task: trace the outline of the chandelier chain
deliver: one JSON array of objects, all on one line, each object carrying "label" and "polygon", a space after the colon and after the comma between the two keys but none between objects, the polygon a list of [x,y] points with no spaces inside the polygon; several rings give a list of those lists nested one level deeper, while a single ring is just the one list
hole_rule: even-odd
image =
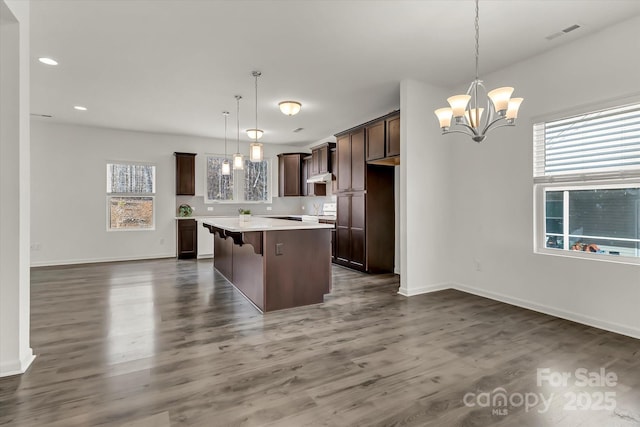
[{"label": "chandelier chain", "polygon": [[475,78],[477,81],[479,78],[479,0],[476,0],[476,4],[475,29],[475,69],[476,73]]}]

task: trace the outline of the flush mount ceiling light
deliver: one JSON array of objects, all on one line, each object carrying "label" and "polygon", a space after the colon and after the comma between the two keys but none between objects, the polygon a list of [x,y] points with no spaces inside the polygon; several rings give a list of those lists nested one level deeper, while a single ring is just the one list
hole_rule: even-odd
[{"label": "flush mount ceiling light", "polygon": [[37,59],[42,63],[47,65],[56,66],[58,65],[58,62],[55,60],[51,58],[47,57],[41,57]]},{"label": "flush mount ceiling light", "polygon": [[[488,132],[497,128],[507,126],[514,126],[519,107],[524,98],[510,98],[515,88],[511,87],[503,87],[492,90],[487,93],[482,81],[478,78],[479,72],[479,9],[478,0],[476,0],[475,33],[476,48],[475,55],[475,79],[471,84],[466,94],[452,96],[447,99],[451,107],[436,109],[435,113],[438,118],[443,135],[450,133],[462,133],[468,135],[475,141],[479,143],[485,139]],[[481,100],[479,94],[480,88],[486,95],[486,104],[487,114],[484,120],[482,116],[485,109],[479,106],[485,102],[484,96]],[[450,130],[452,118],[455,118],[455,125],[461,126],[461,129]]]},{"label": "flush mount ceiling light", "polygon": [[237,104],[237,149],[236,153],[232,155],[233,161],[233,170],[244,170],[244,160],[243,156],[240,152],[239,147],[239,137],[240,133],[239,114],[239,103],[243,96],[237,95],[235,97]]},{"label": "flush mount ceiling light", "polygon": [[283,114],[290,116],[297,114],[300,110],[301,108],[301,103],[300,103],[296,101],[283,101],[278,104],[280,109]]},{"label": "flush mount ceiling light", "polygon": [[228,111],[223,111],[225,125],[225,129],[224,146],[225,146],[224,153],[224,159],[221,168],[221,174],[224,175],[230,175],[230,164],[227,157],[227,120],[229,113]]},{"label": "flush mount ceiling light", "polygon": [[87,107],[81,106],[79,105],[77,105],[73,107],[75,110],[82,111],[87,111]]},{"label": "flush mount ceiling light", "polygon": [[258,139],[260,139],[263,135],[263,131],[259,129],[247,129],[246,132],[249,138],[253,140]]},{"label": "flush mount ceiling light", "polygon": [[247,132],[252,131],[254,132],[254,142],[250,144],[250,154],[249,158],[251,162],[261,162],[263,159],[263,145],[258,142],[259,137],[263,135],[263,131],[258,128],[258,79],[261,75],[261,71],[253,71],[252,74],[254,76],[255,80],[255,128],[247,131]]}]

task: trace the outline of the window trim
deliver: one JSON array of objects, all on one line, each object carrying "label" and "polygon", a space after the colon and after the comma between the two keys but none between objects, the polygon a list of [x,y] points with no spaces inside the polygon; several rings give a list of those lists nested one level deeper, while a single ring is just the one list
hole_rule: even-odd
[{"label": "window trim", "polygon": [[[156,221],[156,202],[158,165],[152,162],[131,161],[119,160],[107,160],[105,164],[105,192],[106,196],[105,201],[105,220],[106,232],[126,232],[155,231],[157,226]],[[111,215],[110,206],[111,198],[115,197],[121,198],[128,197],[146,197],[152,199],[152,227],[146,228],[111,228]],[[146,166],[152,166],[154,171],[153,180],[153,192],[151,193],[108,192],[109,180],[109,164],[133,165]]]},{"label": "window trim", "polygon": [[640,179],[636,178],[625,179],[573,182],[547,183],[538,183],[534,184],[534,222],[533,239],[534,245],[533,250],[535,254],[558,256],[580,259],[635,265],[640,265],[640,257],[631,257],[619,255],[601,254],[546,247],[546,218],[545,191],[563,191],[597,189],[611,189],[634,188],[640,187]]}]

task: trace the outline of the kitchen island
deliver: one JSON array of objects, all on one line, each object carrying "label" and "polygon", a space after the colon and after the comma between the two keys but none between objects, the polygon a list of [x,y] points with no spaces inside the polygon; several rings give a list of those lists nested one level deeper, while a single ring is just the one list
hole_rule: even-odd
[{"label": "kitchen island", "polygon": [[221,217],[204,219],[203,226],[213,234],[214,244],[214,267],[261,311],[265,312],[323,302],[325,294],[331,291],[331,230],[334,225],[315,222],[297,221],[260,217],[252,217],[248,222],[241,222],[238,217]]}]

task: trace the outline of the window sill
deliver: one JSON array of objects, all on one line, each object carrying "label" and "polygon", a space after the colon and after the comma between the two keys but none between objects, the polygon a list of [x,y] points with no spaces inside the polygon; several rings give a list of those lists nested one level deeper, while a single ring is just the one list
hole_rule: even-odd
[{"label": "window sill", "polygon": [[534,254],[579,259],[612,263],[640,266],[640,258],[624,256],[604,254],[592,253],[577,251],[573,251],[561,249],[555,249],[544,248],[540,249],[534,249]]}]

